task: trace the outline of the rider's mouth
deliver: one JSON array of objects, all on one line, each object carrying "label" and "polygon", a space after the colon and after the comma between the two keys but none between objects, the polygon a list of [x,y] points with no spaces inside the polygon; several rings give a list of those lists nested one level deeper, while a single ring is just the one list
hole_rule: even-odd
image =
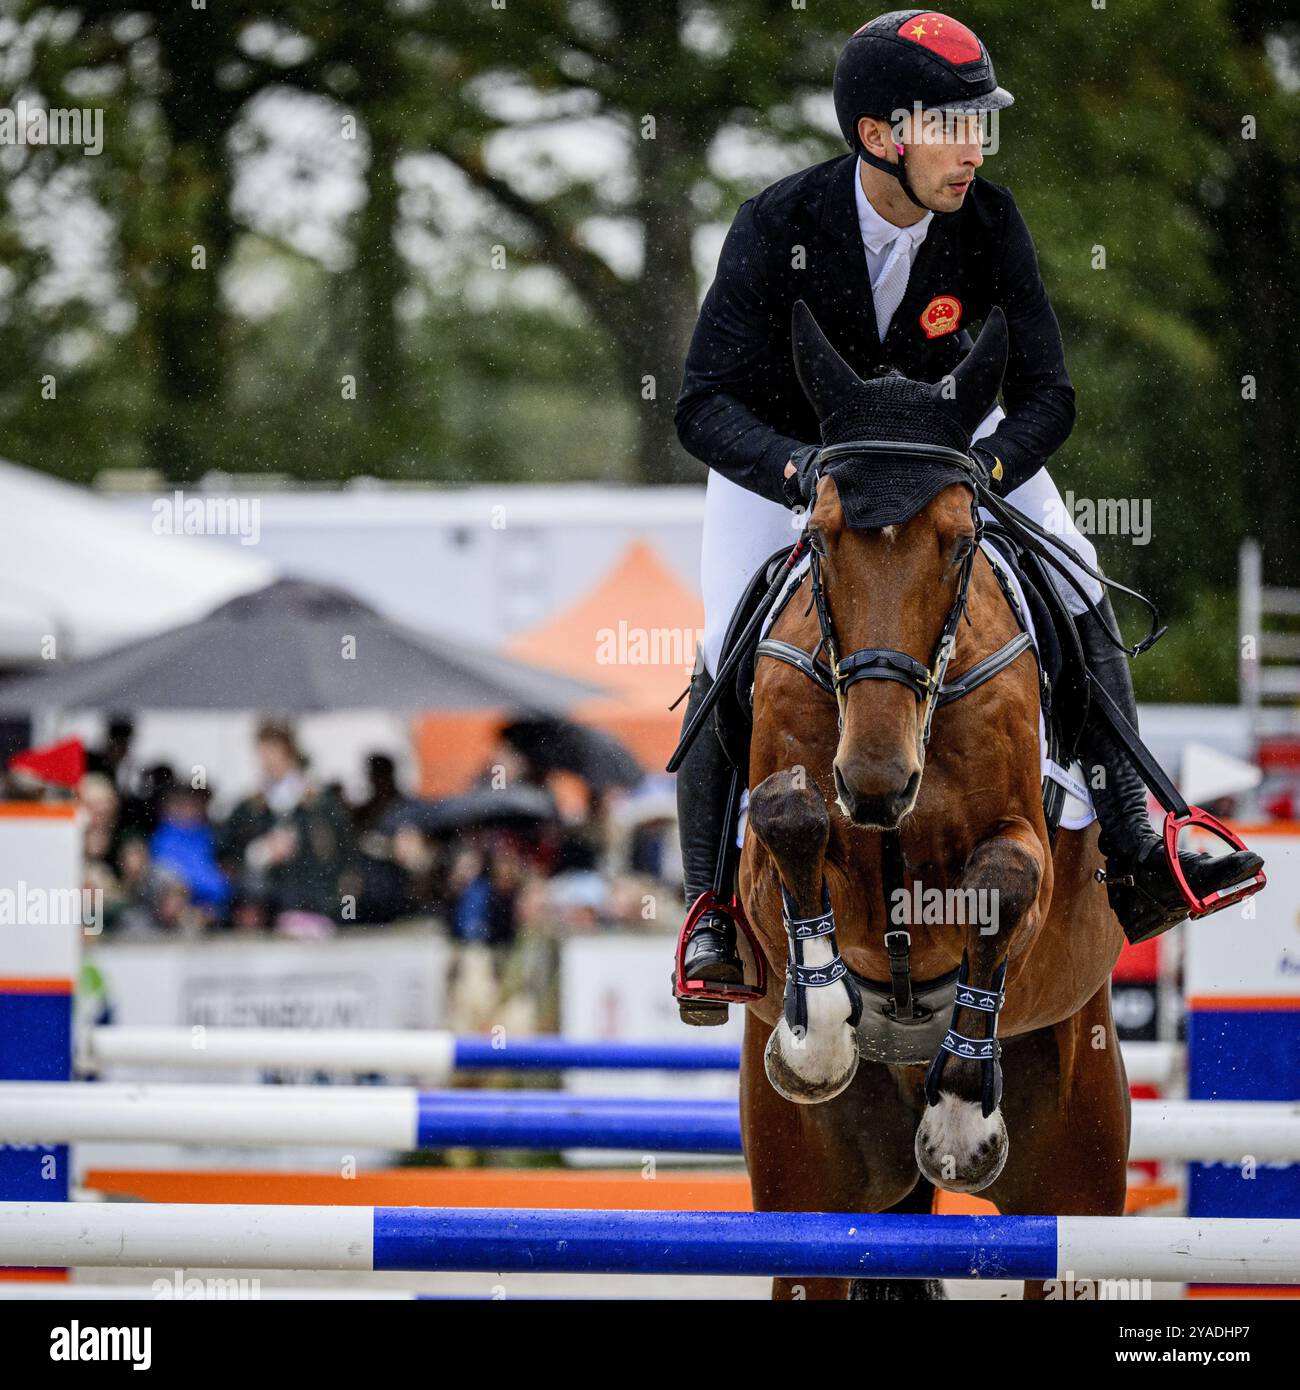
[{"label": "rider's mouth", "polygon": [[972,181],[971,179],[966,179],[949,182],[948,187],[952,190],[959,193],[964,193],[969,187]]}]

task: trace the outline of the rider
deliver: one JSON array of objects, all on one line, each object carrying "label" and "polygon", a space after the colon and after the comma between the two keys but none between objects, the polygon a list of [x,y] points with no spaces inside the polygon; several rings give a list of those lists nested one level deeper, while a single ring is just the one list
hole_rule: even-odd
[{"label": "rider", "polygon": [[[1029,231],[1008,190],[976,177],[991,114],[1011,105],[982,42],[962,23],[933,11],[907,9],[876,17],[848,39],[836,66],[833,92],[840,127],[852,152],[780,180],[741,206],[729,231],[690,345],[675,419],[683,447],[709,465],[702,562],[705,627],[686,715],[687,722],[713,683],[722,640],[736,605],[765,558],[793,541],[812,488],[819,425],[794,375],[790,307],[802,297],[847,362],[863,377],[894,369],[932,383],[950,373],[972,344],[966,328],[997,303],[1005,312],[1011,342],[1001,408],[995,407],[976,431],[972,452],[995,491],[1061,539],[1095,570],[1096,550],[1074,525],[1044,464],[1071,432],[1076,411],[1058,326],[1039,273]],[[1148,815],[1145,785],[1107,726],[1092,716],[1081,749],[1100,825],[1110,901],[1130,941],[1146,940],[1183,920],[1187,909]],[[687,904],[713,886],[731,771],[720,740],[707,728],[691,747],[676,780]],[[1136,727],[1137,711],[1127,661],[1073,589],[1052,575],[1076,621],[1090,672]],[[706,911],[694,926],[684,948],[684,977],[727,985],[742,980],[734,924],[723,911]],[[1261,865],[1257,856],[1237,851],[1227,856],[1180,855],[1188,884],[1198,897],[1251,877]],[[727,1005],[682,1000],[681,1017],[696,1024],[724,1022]],[[1113,630],[1114,616],[1101,586],[1079,570],[1073,573]]]}]

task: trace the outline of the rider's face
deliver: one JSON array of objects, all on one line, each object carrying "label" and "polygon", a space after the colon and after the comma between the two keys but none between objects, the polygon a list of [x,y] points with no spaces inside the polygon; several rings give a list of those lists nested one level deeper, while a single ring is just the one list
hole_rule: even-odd
[{"label": "rider's face", "polygon": [[904,147],[908,183],[926,208],[943,213],[954,212],[961,207],[976,172],[983,163],[984,126],[982,118],[975,114],[956,116],[927,112],[919,119],[907,113],[895,128],[883,121],[864,118],[860,129],[869,149],[892,161],[896,156],[896,142],[900,137]]},{"label": "rider's face", "polygon": [[907,132],[915,137],[905,142],[906,167],[910,183],[920,200],[933,210],[946,213],[960,208],[971,185],[975,173],[983,163],[981,122],[978,116],[965,116],[934,123],[932,129],[925,122],[920,129]]}]

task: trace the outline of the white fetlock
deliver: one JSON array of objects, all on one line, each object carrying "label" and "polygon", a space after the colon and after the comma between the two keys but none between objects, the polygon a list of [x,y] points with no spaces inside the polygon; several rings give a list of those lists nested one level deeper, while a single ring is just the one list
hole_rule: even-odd
[{"label": "white fetlock", "polygon": [[[802,1104],[819,1103],[840,1094],[852,1081],[859,1063],[856,1027],[861,1002],[838,952],[829,900],[823,888],[824,911],[816,918],[795,918],[788,897],[783,893],[784,918],[791,945],[791,957],[787,965],[787,996],[784,1014],[769,1038],[765,1053],[765,1071],[774,1089],[787,1100]],[[802,1025],[791,1026],[790,1015],[802,1020]]]},{"label": "white fetlock", "polygon": [[980,1103],[966,1100],[951,1092],[942,1092],[937,1104],[926,1108],[915,1137],[915,1157],[922,1174],[934,1185],[950,1192],[969,1194],[977,1193],[992,1184],[1003,1171],[1009,1151],[1008,1135],[1000,1107],[985,1118]]}]

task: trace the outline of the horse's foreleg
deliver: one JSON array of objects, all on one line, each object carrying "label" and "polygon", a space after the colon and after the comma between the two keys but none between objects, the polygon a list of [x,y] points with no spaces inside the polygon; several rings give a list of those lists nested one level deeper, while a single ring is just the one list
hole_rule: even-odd
[{"label": "horse's foreleg", "polygon": [[953,1192],[978,1193],[1000,1175],[1008,1155],[1007,1129],[1001,1112],[1002,1076],[996,1022],[1010,945],[1030,914],[1037,911],[1045,860],[1040,841],[1028,827],[1015,825],[980,843],[972,854],[958,884],[966,903],[976,905],[975,920],[967,922],[964,980],[959,986],[953,1021],[926,1080],[927,1107],[916,1135],[915,1152],[920,1171],[936,1185]]},{"label": "horse's foreleg", "polygon": [[851,1082],[859,1064],[855,1026],[861,1002],[839,956],[829,901],[824,895],[824,858],[829,836],[829,815],[821,792],[789,772],[777,772],[765,779],[751,794],[747,821],[774,861],[782,885],[789,953],[782,1017],[770,1036],[765,1055],[766,1072],[773,1087],[788,1100],[805,1103],[825,1101],[841,1093]]}]

